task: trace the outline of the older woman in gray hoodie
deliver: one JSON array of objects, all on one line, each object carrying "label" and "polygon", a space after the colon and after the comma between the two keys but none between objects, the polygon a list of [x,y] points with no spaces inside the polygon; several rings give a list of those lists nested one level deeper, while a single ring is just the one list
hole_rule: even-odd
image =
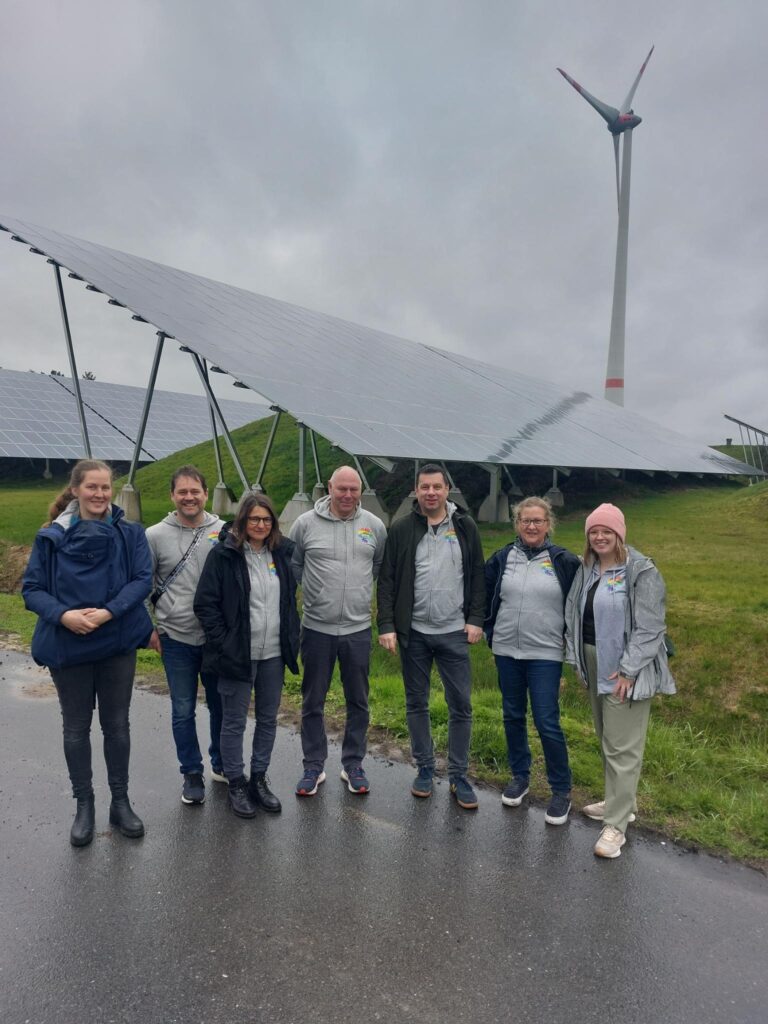
[{"label": "older woman in gray hoodie", "polygon": [[585,526],[586,542],[584,560],[576,575],[566,603],[566,654],[589,692],[596,732],[601,743],[605,777],[605,799],[584,808],[586,816],[605,823],[594,849],[596,856],[618,858],[625,842],[627,824],[635,819],[636,801],[652,698],[657,693],[673,694],[676,688],[668,667],[665,639],[665,584],[652,560],[625,544],[626,528],[623,512],[612,504],[602,504],[587,517]]}]

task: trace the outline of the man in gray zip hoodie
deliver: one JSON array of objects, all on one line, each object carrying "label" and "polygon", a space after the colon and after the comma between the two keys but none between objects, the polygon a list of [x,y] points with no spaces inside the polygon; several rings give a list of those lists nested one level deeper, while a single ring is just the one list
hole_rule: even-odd
[{"label": "man in gray zip hoodie", "polygon": [[193,611],[193,601],[202,570],[209,553],[217,543],[223,520],[205,511],[208,494],[205,478],[195,466],[182,466],[172,476],[170,496],[176,510],[159,523],[147,529],[146,536],[152,553],[154,574],[152,600],[156,626],[149,645],[161,655],[171,695],[173,735],[183,780],[182,801],[185,805],[202,804],[205,798],[202,757],[198,741],[195,718],[199,676],[204,686],[210,721],[210,743],[209,750],[213,778],[224,783],[219,745],[222,716],[217,675],[202,671],[202,657],[205,635]]},{"label": "man in gray zip hoodie", "polygon": [[371,600],[374,580],[379,574],[387,532],[381,519],[360,507],[361,481],[357,471],[345,465],[334,472],[329,483],[329,494],[296,520],[289,534],[295,545],[291,568],[302,587],[303,610],[301,652],[303,665],[301,733],[304,773],[296,788],[297,796],[314,796],[325,778],[324,765],[328,753],[324,719],[324,705],[337,659],[346,703],[346,723],[342,747],[342,778],[352,793],[365,794],[370,787],[362,766],[369,722],[368,701],[368,678],[371,642]]}]

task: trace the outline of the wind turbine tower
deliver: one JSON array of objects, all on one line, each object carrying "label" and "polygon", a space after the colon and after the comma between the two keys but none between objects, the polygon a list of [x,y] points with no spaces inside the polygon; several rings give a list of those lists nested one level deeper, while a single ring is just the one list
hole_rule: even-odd
[{"label": "wind turbine tower", "polygon": [[[609,346],[605,385],[605,398],[619,405],[624,405],[624,360],[629,214],[632,137],[633,131],[643,120],[631,110],[631,104],[638,85],[653,52],[652,47],[620,108],[616,109],[593,96],[563,70],[557,69],[561,74],[604,119],[613,138],[618,209],[618,225],[613,299]],[[620,140],[623,135],[623,145],[620,157]]]}]

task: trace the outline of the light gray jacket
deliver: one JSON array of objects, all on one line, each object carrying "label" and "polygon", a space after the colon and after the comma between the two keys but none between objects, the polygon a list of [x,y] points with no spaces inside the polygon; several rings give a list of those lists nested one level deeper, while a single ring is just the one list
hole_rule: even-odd
[{"label": "light gray jacket", "polygon": [[[154,609],[148,603],[148,610],[154,617],[158,632],[169,636],[174,640],[196,646],[202,645],[205,641],[205,635],[200,624],[193,611],[193,602],[198,582],[208,555],[218,542],[219,531],[225,523],[217,516],[206,512],[202,525],[203,533],[200,541],[181,572],[159,599]],[[146,534],[153,560],[153,589],[172,572],[191,544],[197,528],[182,526],[175,511],[159,523],[146,529]]]},{"label": "light gray jacket", "polygon": [[383,557],[387,529],[378,517],[358,506],[351,519],[343,520],[333,515],[330,509],[330,496],[318,500],[313,509],[299,516],[290,531],[290,538],[295,544],[291,565],[296,579],[302,586],[303,624],[309,629],[332,635],[347,635],[370,627],[373,580],[377,578]]},{"label": "light gray jacket", "polygon": [[[619,674],[636,681],[630,695],[632,700],[648,699],[658,693],[675,694],[676,687],[669,669],[665,644],[665,584],[652,559],[629,547],[626,573],[627,587],[623,649],[619,662]],[[574,666],[582,681],[586,681],[587,675],[582,642],[582,619],[587,593],[598,574],[597,565],[588,568],[583,565],[578,569],[566,602],[566,660]],[[601,637],[596,635],[599,660]]]}]

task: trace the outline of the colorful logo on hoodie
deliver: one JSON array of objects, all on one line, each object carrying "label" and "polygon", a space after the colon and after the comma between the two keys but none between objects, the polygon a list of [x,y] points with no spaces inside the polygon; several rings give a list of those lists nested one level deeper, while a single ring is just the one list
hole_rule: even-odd
[{"label": "colorful logo on hoodie", "polygon": [[267,566],[269,573],[273,576],[277,576],[276,565],[273,559],[270,560]]},{"label": "colorful logo on hoodie", "polygon": [[547,556],[538,563],[542,572],[549,577],[554,577],[555,573],[553,564],[550,558]]},{"label": "colorful logo on hoodie", "polygon": [[357,531],[358,538],[365,544],[369,545],[374,543],[374,537],[373,530],[369,527],[360,527]]},{"label": "colorful logo on hoodie", "polygon": [[605,584],[610,593],[617,593],[625,591],[626,587],[626,582],[625,573],[620,574],[608,575],[605,578]]},{"label": "colorful logo on hoodie", "polygon": [[449,544],[454,544],[458,543],[457,535],[455,530],[449,527],[444,534],[444,538]]},{"label": "colorful logo on hoodie", "polygon": [[209,543],[213,545],[217,543],[219,538],[220,528],[217,529],[209,533],[207,538]]}]

